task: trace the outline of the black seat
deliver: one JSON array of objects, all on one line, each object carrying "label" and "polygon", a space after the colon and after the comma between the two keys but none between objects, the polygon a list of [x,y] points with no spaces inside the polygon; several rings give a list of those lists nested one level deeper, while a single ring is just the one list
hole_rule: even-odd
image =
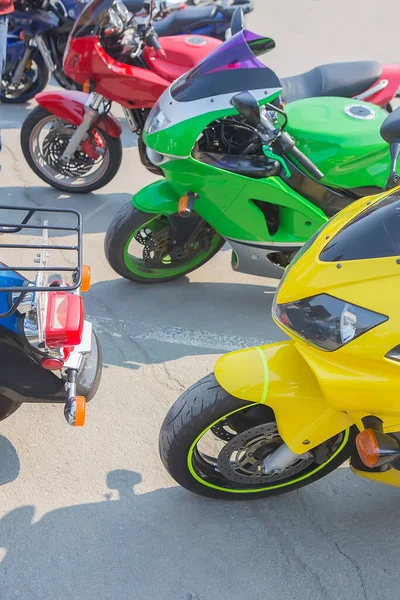
[{"label": "black seat", "polygon": [[380,133],[383,139],[390,144],[390,143],[395,141],[400,142],[400,108],[398,108],[391,113],[390,113],[381,126]]},{"label": "black seat", "polygon": [[291,102],[299,99],[324,96],[353,97],[365,91],[378,80],[382,73],[382,67],[378,62],[372,61],[357,61],[359,62],[336,63],[319,66],[305,73],[295,76],[281,79],[282,89],[282,98],[284,102]]},{"label": "black seat", "polygon": [[209,5],[203,6],[188,6],[183,9],[179,10],[173,12],[163,20],[154,22],[154,28],[159,36],[170,36],[180,34],[186,31],[190,32],[190,29],[200,27],[205,22],[212,20],[217,11],[217,6]]}]

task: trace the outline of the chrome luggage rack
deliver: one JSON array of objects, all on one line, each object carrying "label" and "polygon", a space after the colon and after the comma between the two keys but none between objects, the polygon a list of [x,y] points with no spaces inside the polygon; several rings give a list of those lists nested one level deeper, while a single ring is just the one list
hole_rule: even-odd
[{"label": "chrome luggage rack", "polygon": [[[8,311],[0,314],[0,318],[5,318],[13,315],[27,294],[55,291],[55,285],[49,283],[50,274],[69,274],[72,281],[68,284],[62,280],[57,282],[57,290],[71,292],[78,289],[82,282],[82,218],[79,212],[72,209],[42,208],[35,208],[24,206],[18,206],[0,205],[0,250],[27,250],[31,249],[36,251],[33,261],[37,265],[7,265],[0,262],[0,293],[9,293],[11,306]],[[2,241],[4,234],[29,233],[30,230],[42,230],[42,243],[10,243]],[[72,266],[48,266],[49,252],[53,250],[67,251],[69,257],[73,257]],[[49,232],[65,232],[66,235],[76,234],[76,245],[69,245],[49,244],[48,240]],[[26,280],[19,286],[8,286],[2,285],[1,278],[4,271],[14,271]],[[68,226],[50,225],[49,218],[58,219],[64,215],[71,215],[67,220],[73,220],[73,225]],[[31,219],[39,213],[44,213],[47,218],[43,219],[43,224],[33,224]],[[11,212],[18,222],[8,222],[1,217],[4,211]],[[21,273],[35,273],[35,282],[31,282]]]}]

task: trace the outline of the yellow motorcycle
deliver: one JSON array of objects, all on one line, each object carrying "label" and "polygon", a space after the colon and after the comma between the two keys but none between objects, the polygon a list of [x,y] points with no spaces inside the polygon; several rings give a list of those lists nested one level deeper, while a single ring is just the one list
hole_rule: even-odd
[{"label": "yellow motorcycle", "polygon": [[400,108],[391,114],[382,125],[381,135],[391,146],[392,165],[386,191],[378,195],[364,198],[345,209],[326,224],[300,251],[287,269],[276,293],[272,310],[273,319],[291,339],[227,354],[217,361],[214,372],[188,389],[169,410],[160,432],[160,453],[164,466],[179,484],[195,493],[216,498],[257,498],[287,492],[306,485],[328,474],[349,458],[352,471],[362,477],[400,487],[400,188],[395,169],[400,150]]}]

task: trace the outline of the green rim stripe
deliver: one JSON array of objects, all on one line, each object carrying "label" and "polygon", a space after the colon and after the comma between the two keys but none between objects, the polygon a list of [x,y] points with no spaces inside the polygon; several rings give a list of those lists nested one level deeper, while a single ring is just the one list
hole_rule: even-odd
[{"label": "green rim stripe", "polygon": [[225,419],[231,415],[247,408],[248,407],[242,407],[233,411],[232,411],[215,421],[199,434],[191,446],[188,453],[187,462],[188,468],[192,476],[201,484],[214,489],[225,492],[241,494],[250,493],[254,493],[282,488],[295,484],[312,476],[322,469],[338,455],[348,442],[350,433],[350,429],[346,429],[344,433],[344,438],[340,446],[330,458],[325,462],[312,471],[294,480],[272,486],[261,488],[254,488],[247,490],[240,490],[220,487],[205,481],[197,474],[193,467],[193,453],[196,446],[200,439],[215,425],[220,421]]},{"label": "green rim stripe", "polygon": [[267,396],[269,384],[269,370],[266,358],[264,353],[260,347],[256,347],[257,350],[261,358],[262,364],[263,364],[264,374],[264,384],[262,396],[261,401],[262,404],[265,404]]}]

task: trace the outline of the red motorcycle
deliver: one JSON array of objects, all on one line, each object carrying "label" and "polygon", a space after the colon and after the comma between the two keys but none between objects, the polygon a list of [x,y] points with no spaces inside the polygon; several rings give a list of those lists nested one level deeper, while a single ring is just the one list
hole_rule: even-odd
[{"label": "red motorcycle", "polygon": [[82,12],[71,33],[64,56],[65,73],[83,86],[89,93],[63,90],[38,94],[35,99],[39,104],[24,121],[21,132],[21,145],[26,160],[36,174],[50,185],[63,191],[85,193],[101,188],[111,181],[118,172],[122,160],[121,124],[110,112],[111,102],[121,104],[131,131],[139,134],[139,149],[142,162],[152,171],[157,170],[148,160],[140,134],[150,110],[159,97],[174,80],[193,67],[222,43],[215,39],[197,35],[184,35],[162,38],[162,47],[152,24],[152,10],[133,15],[120,0],[93,0]]}]

